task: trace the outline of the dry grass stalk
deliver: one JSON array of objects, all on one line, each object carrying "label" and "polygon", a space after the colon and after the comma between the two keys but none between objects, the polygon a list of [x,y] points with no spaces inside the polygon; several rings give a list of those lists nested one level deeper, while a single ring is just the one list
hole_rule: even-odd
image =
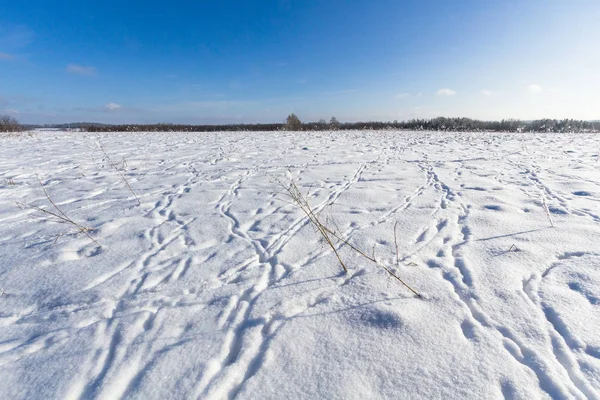
[{"label": "dry grass stalk", "polygon": [[317,215],[312,208],[309,203],[296,185],[293,180],[289,186],[280,182],[280,183],[294,203],[300,208],[309,219],[309,220],[321,235],[325,241],[332,249],[345,273],[349,271],[341,258],[330,236],[332,233],[319,219]]},{"label": "dry grass stalk", "polygon": [[[141,205],[141,202],[138,197],[133,190],[131,186],[125,176],[122,172],[112,160],[102,145],[98,142],[97,143],[98,147],[100,148],[104,156],[121,177],[124,182],[138,203],[138,205]],[[124,168],[126,164],[125,159],[123,156],[123,166]]]},{"label": "dry grass stalk", "polygon": [[[57,222],[70,224],[76,228],[78,232],[83,234],[89,238],[92,242],[101,247],[101,246],[90,234],[92,228],[85,227],[75,222],[62,211],[51,198],[48,193],[40,178],[38,176],[38,180],[47,200],[53,207],[55,211],[53,211],[37,206],[29,206],[23,203],[17,202],[17,204],[21,209],[25,209],[29,208],[50,216],[52,218]],[[64,234],[58,234],[54,242],[55,243]]]},{"label": "dry grass stalk", "polygon": [[552,219],[551,216],[549,208],[546,202],[545,196],[544,196],[542,192],[541,198],[542,196],[542,201],[544,209],[551,226],[554,227],[554,224]]},{"label": "dry grass stalk", "polygon": [[351,249],[359,254],[368,260],[380,266],[389,274],[404,285],[407,288],[417,296],[421,297],[419,293],[417,292],[404,281],[389,269],[378,262],[373,253],[373,257],[369,256],[358,248],[339,236],[334,232],[330,231],[329,229],[325,228],[334,237],[351,248]]},{"label": "dry grass stalk", "polygon": [[[276,181],[283,187],[287,194],[293,201],[304,213],[308,217],[310,221],[326,242],[332,249],[346,274],[348,271],[347,267],[341,258],[336,246],[332,239],[333,238],[346,245],[351,249],[366,259],[380,266],[391,276],[397,280],[419,298],[421,295],[399,277],[390,269],[380,264],[375,257],[374,248],[372,256],[370,256],[360,249],[352,244],[346,239],[343,238],[337,233],[326,226],[319,220],[318,216],[311,207],[308,201],[292,179],[289,186],[278,180]],[[399,260],[397,243],[396,242],[397,260]],[[394,230],[394,235],[396,240],[396,238],[395,225]]]}]

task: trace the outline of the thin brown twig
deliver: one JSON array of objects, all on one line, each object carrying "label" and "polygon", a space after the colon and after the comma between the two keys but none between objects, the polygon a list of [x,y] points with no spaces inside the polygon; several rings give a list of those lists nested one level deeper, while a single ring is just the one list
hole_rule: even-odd
[{"label": "thin brown twig", "polygon": [[336,247],[333,242],[329,236],[330,232],[335,238],[335,234],[322,224],[306,199],[302,197],[301,193],[295,184],[292,186],[295,190],[294,194],[292,197],[296,196],[299,199],[298,204],[302,210],[317,229],[325,240],[327,244],[331,247],[335,254],[343,269],[345,273],[349,272],[345,264],[341,258]]},{"label": "thin brown twig", "polygon": [[[47,199],[51,204],[64,218],[61,217],[55,214],[54,215],[66,221],[71,223],[81,229],[82,227],[72,221],[54,202],[50,197],[40,177],[38,175],[38,181]],[[54,213],[48,212],[52,215]]]},{"label": "thin brown twig", "polygon": [[107,153],[103,146],[98,142],[97,143],[97,144],[103,153],[104,155],[111,165],[117,172],[125,183],[132,194],[137,201],[139,206],[140,204],[141,206],[141,202],[138,197],[133,190],[131,186],[125,176],[119,169],[116,164],[115,164]]},{"label": "thin brown twig", "polygon": [[403,285],[416,295],[417,297],[421,297],[421,295],[417,292],[389,269],[386,267],[382,265],[380,266],[393,277],[403,284]]},{"label": "thin brown twig", "polygon": [[368,255],[358,248],[350,243],[348,240],[342,238],[334,232],[330,230],[327,228],[325,228],[330,234],[343,243],[350,247],[350,248],[358,253],[370,261],[374,262],[378,262],[375,258]]},{"label": "thin brown twig", "polygon": [[[29,207],[25,204],[17,202],[17,204],[21,209],[31,208],[42,213],[47,214],[55,218],[61,223],[67,223],[76,227],[78,231],[88,237],[92,242],[101,247],[101,245],[89,234],[92,230],[91,228],[85,227],[75,222],[62,211],[52,199],[46,189],[40,177],[38,176],[38,181],[44,193],[47,200],[54,208],[56,212],[51,211],[38,206],[29,206]],[[55,243],[62,234],[55,239]]]},{"label": "thin brown twig", "polygon": [[[374,256],[370,257],[362,251],[347,241],[347,240],[343,239],[331,232],[334,237],[335,237],[342,242],[347,245],[353,250],[357,252],[364,257],[369,260],[381,266],[387,272],[392,276],[398,280],[405,286],[410,289],[413,293],[420,297],[420,294],[417,292],[396,275],[389,269],[382,265],[378,263]],[[417,264],[411,263],[415,266]]]},{"label": "thin brown twig", "polygon": [[329,235],[329,230],[320,221],[312,208],[295,183],[293,182],[288,186],[279,181],[277,182],[284,188],[287,194],[309,219],[309,220],[321,235],[325,241],[332,249],[344,271],[347,274],[348,270]]},{"label": "thin brown twig", "polygon": [[543,206],[551,226],[554,227],[554,224],[550,214],[549,208],[546,202],[546,200],[544,195],[543,193],[541,194]]},{"label": "thin brown twig", "polygon": [[56,237],[53,243],[54,244],[55,244],[59,241],[57,240],[65,234],[63,233],[59,233]]}]

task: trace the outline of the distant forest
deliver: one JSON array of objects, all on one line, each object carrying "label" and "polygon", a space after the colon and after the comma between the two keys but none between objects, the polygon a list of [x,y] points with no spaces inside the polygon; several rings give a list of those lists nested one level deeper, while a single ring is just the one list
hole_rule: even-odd
[{"label": "distant forest", "polygon": [[81,129],[90,132],[206,132],[229,131],[276,131],[287,130],[298,131],[363,130],[384,130],[388,129],[405,130],[451,131],[488,132],[600,132],[600,121],[588,121],[568,119],[559,120],[553,119],[544,119],[532,121],[524,121],[512,119],[497,121],[484,121],[467,118],[451,118],[441,117],[430,119],[413,119],[408,121],[340,123],[334,117],[328,122],[324,121],[303,123],[292,113],[284,123],[242,124],[208,125],[176,124],[165,123],[151,124],[127,124],[115,125],[92,123],[81,123],[59,124],[40,126],[24,126],[29,129],[37,128]]}]

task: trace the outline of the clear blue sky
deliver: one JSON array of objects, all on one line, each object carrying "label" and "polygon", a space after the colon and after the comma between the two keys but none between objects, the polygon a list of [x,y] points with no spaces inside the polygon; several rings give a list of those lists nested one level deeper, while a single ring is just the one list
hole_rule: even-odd
[{"label": "clear blue sky", "polygon": [[415,117],[464,116],[484,119],[562,117],[600,120],[600,0],[413,0],[312,0],[124,1],[0,0],[0,112],[15,115],[21,122],[34,123],[78,121],[219,123],[232,122],[280,122],[292,111],[305,121],[335,116],[340,120],[403,120]]}]

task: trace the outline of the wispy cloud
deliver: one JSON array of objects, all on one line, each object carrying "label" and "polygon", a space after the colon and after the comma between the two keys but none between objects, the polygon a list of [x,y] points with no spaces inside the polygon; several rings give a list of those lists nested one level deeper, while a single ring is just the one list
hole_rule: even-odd
[{"label": "wispy cloud", "polygon": [[111,102],[111,103],[106,104],[104,107],[105,110],[110,111],[114,111],[119,109],[123,107],[122,106],[118,104],[114,103]]},{"label": "wispy cloud", "polygon": [[166,111],[195,110],[199,110],[215,108],[220,109],[225,108],[229,108],[236,105],[243,104],[243,102],[234,100],[207,100],[205,101],[191,101],[172,104],[167,105],[158,107],[157,110]]},{"label": "wispy cloud", "polygon": [[6,109],[5,108],[4,113],[8,114],[17,115],[21,113],[17,110],[13,109]]},{"label": "wispy cloud", "polygon": [[396,97],[398,98],[402,98],[409,97],[410,95],[410,93],[399,93],[401,94],[397,94]]},{"label": "wispy cloud", "polygon": [[76,64],[69,64],[65,70],[69,73],[87,76],[95,76],[96,74],[96,68],[91,66],[84,66]]},{"label": "wispy cloud", "polygon": [[131,107],[127,107],[113,102],[111,102],[102,106],[84,107],[77,107],[73,108],[73,111],[82,112],[86,112],[108,114],[120,115],[131,114],[137,114],[143,112],[144,110],[136,108]]},{"label": "wispy cloud", "polygon": [[457,94],[457,92],[449,88],[444,88],[439,90],[435,93],[439,96],[453,96]]},{"label": "wispy cloud", "polygon": [[[342,89],[338,90],[330,90],[316,93],[318,94],[316,95],[333,96],[342,96],[358,92],[358,90],[356,89]],[[289,99],[293,99],[297,100],[301,99],[305,99],[305,97],[296,97],[292,98],[287,98]],[[280,101],[278,98],[277,100],[273,100],[276,101]]]},{"label": "wispy cloud", "polygon": [[494,95],[495,93],[491,91],[487,90],[482,90],[481,93],[484,96],[489,97]]},{"label": "wispy cloud", "polygon": [[529,93],[541,93],[543,90],[542,86],[541,86],[537,84],[532,84],[528,86],[526,88]]},{"label": "wispy cloud", "polygon": [[0,52],[0,60],[4,60],[11,61],[15,59],[15,56],[11,54]]},{"label": "wispy cloud", "polygon": [[27,96],[19,95],[13,95],[6,97],[0,96],[0,106],[6,106],[4,107],[12,106],[9,108],[14,108],[23,106],[25,104],[30,104],[36,102],[37,98]]},{"label": "wispy cloud", "polygon": [[158,105],[145,111],[155,114],[170,114],[183,115],[187,113],[209,113],[213,116],[219,115],[223,113],[227,113],[237,108],[258,103],[256,101],[234,100],[203,100],[199,101],[188,101],[166,104]]},{"label": "wispy cloud", "polygon": [[10,51],[23,48],[29,45],[33,41],[34,37],[33,31],[26,26],[22,25],[5,25],[0,27],[0,48],[7,49]]}]

